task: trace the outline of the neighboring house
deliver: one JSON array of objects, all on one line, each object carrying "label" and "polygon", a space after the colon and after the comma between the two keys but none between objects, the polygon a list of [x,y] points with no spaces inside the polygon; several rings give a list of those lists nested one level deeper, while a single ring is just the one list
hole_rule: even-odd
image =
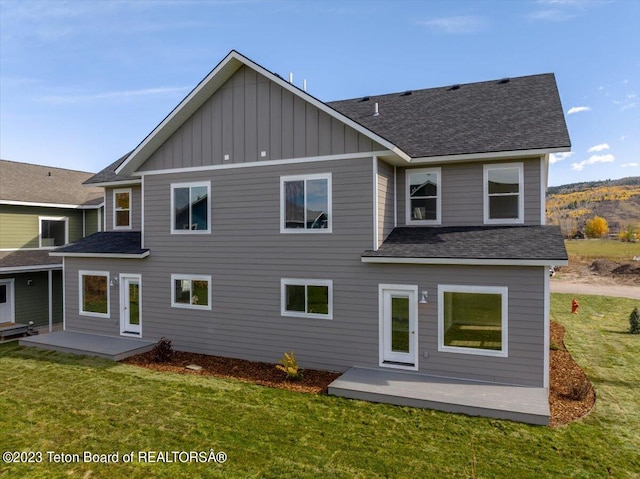
[{"label": "neighboring house", "polygon": [[85,172],[0,160],[0,329],[11,323],[27,325],[32,322],[34,327],[48,327],[50,331],[54,324],[63,322],[62,258],[48,256],[51,249],[73,242],[102,229],[100,218],[104,192],[98,187],[87,188],[81,184],[94,175]]},{"label": "neighboring house", "polygon": [[52,256],[65,257],[65,330],[155,340],[165,336],[180,350],[274,363],[287,351],[294,350],[302,367],[346,371],[353,367],[424,380],[429,376],[548,389],[549,265],[566,264],[567,258],[559,228],[545,225],[545,194],[550,154],[571,148],[554,76],[546,74],[374,96],[324,103],[233,50],[136,148],[85,183],[105,188],[105,231],[52,252]]}]

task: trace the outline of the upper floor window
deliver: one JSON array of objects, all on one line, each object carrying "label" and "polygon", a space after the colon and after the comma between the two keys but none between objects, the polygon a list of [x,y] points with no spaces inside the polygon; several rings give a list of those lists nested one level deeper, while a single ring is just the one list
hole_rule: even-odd
[{"label": "upper floor window", "polygon": [[39,239],[39,247],[42,248],[62,246],[68,243],[68,217],[39,217],[39,228],[40,232]]},{"label": "upper floor window", "polygon": [[211,182],[195,182],[193,183],[180,183],[171,185],[171,231],[176,234],[195,233],[210,233],[210,196]]},{"label": "upper floor window", "polygon": [[524,204],[523,163],[512,163],[508,164],[484,165],[484,222],[488,224],[520,223],[524,223]]},{"label": "upper floor window", "polygon": [[115,189],[113,192],[113,204],[114,218],[113,229],[131,229],[131,201],[132,191],[129,187],[128,189]]},{"label": "upper floor window", "polygon": [[332,204],[331,193],[331,174],[322,174],[304,175],[281,177],[281,233],[316,232],[323,232],[330,233],[332,229],[332,217],[331,208]]},{"label": "upper floor window", "polygon": [[430,224],[440,224],[441,220],[441,186],[440,184],[441,168],[432,168],[430,169],[416,169],[406,170],[406,202],[407,206],[406,217],[406,223],[423,225]]}]

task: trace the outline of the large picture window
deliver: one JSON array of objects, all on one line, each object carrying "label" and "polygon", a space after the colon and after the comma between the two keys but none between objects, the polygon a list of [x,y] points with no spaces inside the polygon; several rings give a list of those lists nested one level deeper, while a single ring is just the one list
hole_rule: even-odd
[{"label": "large picture window", "polygon": [[48,248],[62,246],[68,243],[68,217],[39,217],[39,231],[40,229],[39,246],[42,248]]},{"label": "large picture window", "polygon": [[113,192],[113,199],[114,221],[113,225],[114,229],[131,229],[131,200],[132,190],[130,189],[115,189]]},{"label": "large picture window", "polygon": [[466,286],[456,285],[439,285],[438,290],[439,351],[507,357],[508,289],[503,287]]},{"label": "large picture window", "polygon": [[210,233],[210,192],[211,186],[210,182],[199,182],[197,183],[184,183],[171,185],[171,208],[172,212],[171,221],[171,225],[172,233],[182,234],[201,233]]},{"label": "large picture window", "polygon": [[441,187],[440,182],[441,168],[433,168],[431,169],[416,169],[406,170],[406,198],[407,212],[406,221],[408,225],[413,224],[421,225],[434,224],[440,224],[441,200],[440,202]]},{"label": "large picture window", "polygon": [[331,232],[332,228],[331,199],[331,174],[320,174],[318,175],[309,175],[281,177],[281,232],[293,233],[306,232]]},{"label": "large picture window", "polygon": [[484,222],[488,224],[494,223],[523,223],[524,219],[523,182],[523,163],[512,163],[510,164],[484,165],[484,188],[485,192],[484,205]]},{"label": "large picture window", "polygon": [[211,276],[207,275],[194,275],[172,274],[171,277],[172,288],[171,295],[171,303],[172,307],[179,308],[198,309],[211,310]]},{"label": "large picture window", "polygon": [[79,271],[79,297],[80,301],[79,308],[80,315],[110,318],[109,307],[110,302],[109,281],[109,273],[97,271]]},{"label": "large picture window", "polygon": [[281,312],[283,316],[290,316],[325,319],[332,319],[332,280],[326,280],[284,279],[281,279]]}]

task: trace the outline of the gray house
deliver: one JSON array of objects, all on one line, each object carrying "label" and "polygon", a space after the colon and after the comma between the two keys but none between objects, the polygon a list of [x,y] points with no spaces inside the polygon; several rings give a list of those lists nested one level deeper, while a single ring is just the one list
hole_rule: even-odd
[{"label": "gray house", "polygon": [[545,193],[550,153],[570,150],[570,143],[553,74],[544,74],[324,103],[233,50],[136,148],[85,183],[105,188],[105,230],[50,254],[64,258],[65,330],[154,341],[165,335],[180,350],[274,363],[287,351],[294,350],[302,367],[346,372],[330,388],[330,393],[351,397],[544,423],[548,423],[549,319],[549,265],[566,264],[567,258],[559,228],[545,225]]},{"label": "gray house", "polygon": [[49,252],[56,247],[73,242],[102,229],[102,215],[103,191],[98,187],[84,188],[81,183],[92,177],[92,173],[10,161],[0,159],[0,338],[24,332],[30,322],[33,327],[51,330],[62,323],[63,307],[62,258],[49,256]]}]

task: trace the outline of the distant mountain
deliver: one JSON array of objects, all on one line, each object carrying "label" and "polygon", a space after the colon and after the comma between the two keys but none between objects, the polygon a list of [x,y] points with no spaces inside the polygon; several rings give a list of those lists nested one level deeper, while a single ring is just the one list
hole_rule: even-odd
[{"label": "distant mountain", "polygon": [[565,235],[570,236],[576,231],[583,229],[585,221],[597,215],[606,219],[609,225],[610,232],[615,234],[630,225],[640,228],[640,177],[628,177],[616,180],[608,180],[576,183],[547,188],[547,220],[549,224],[556,224],[560,225]]}]

